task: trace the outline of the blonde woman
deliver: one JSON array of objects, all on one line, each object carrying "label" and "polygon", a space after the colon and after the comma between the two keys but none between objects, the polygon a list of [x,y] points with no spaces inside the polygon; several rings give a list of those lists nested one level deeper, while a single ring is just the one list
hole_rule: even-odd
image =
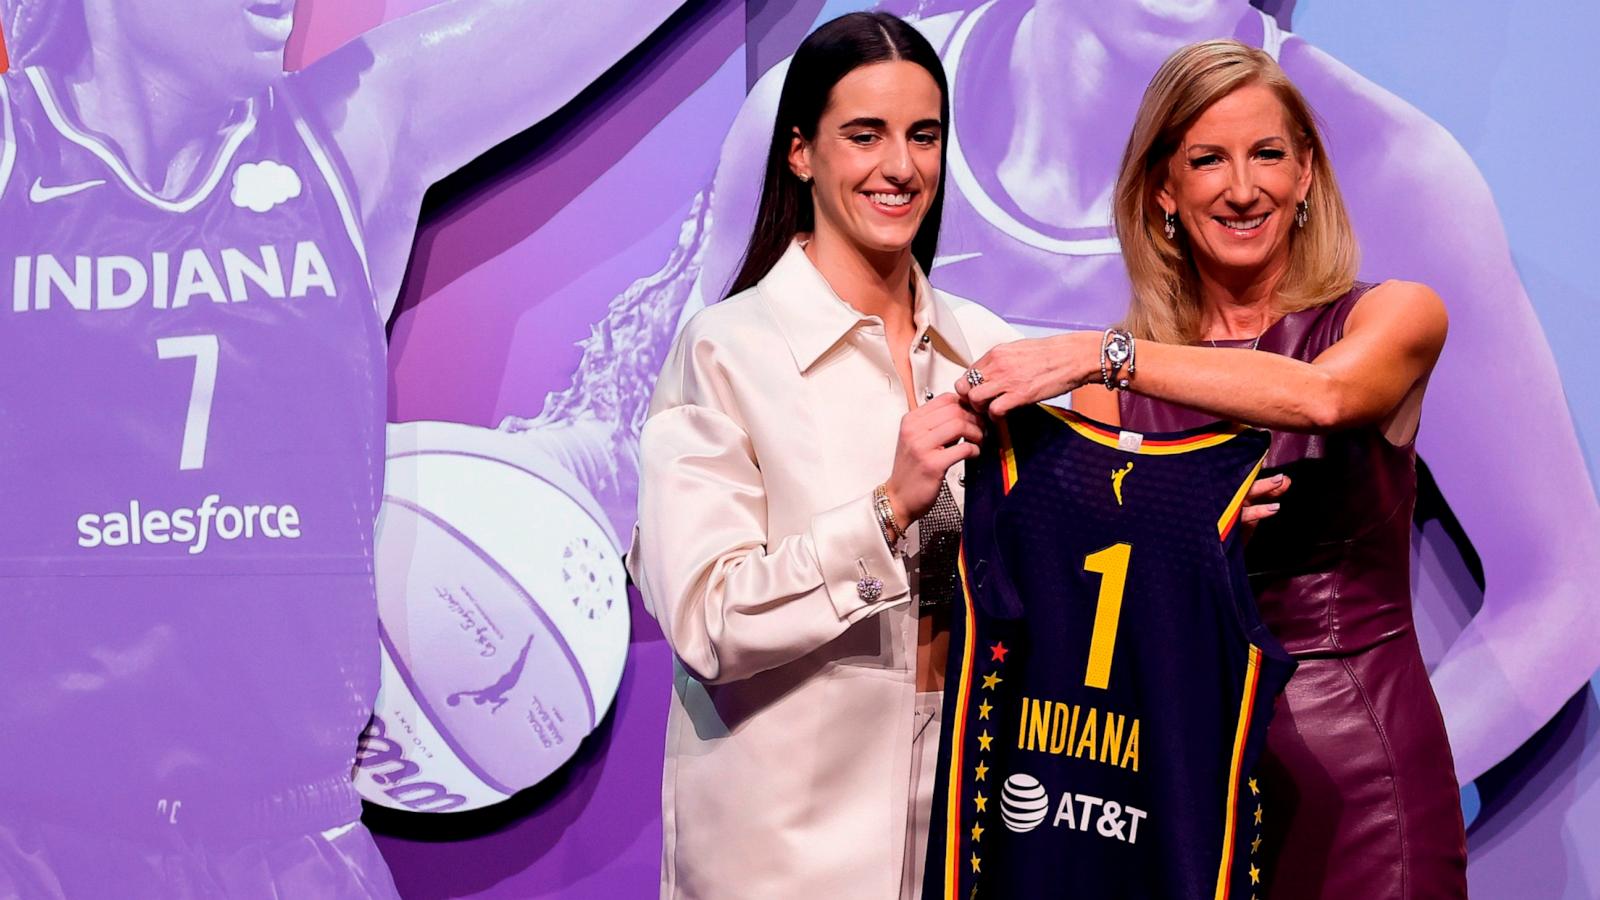
[{"label": "blonde woman", "polygon": [[1116,186],[1116,224],[1134,293],[1124,328],[1004,344],[974,364],[985,376],[976,388],[957,382],[964,399],[992,416],[1072,388],[1079,411],[1129,429],[1167,432],[1222,417],[1274,431],[1266,478],[1284,497],[1281,512],[1260,526],[1247,552],[1263,619],[1300,664],[1274,713],[1261,780],[1266,896],[1284,898],[1432,898],[1465,895],[1465,839],[1449,744],[1413,629],[1410,601],[1410,519],[1416,493],[1415,446],[1423,395],[1448,330],[1444,304],[1428,286],[1404,282],[1355,284],[1356,243],[1310,107],[1268,54],[1232,40],[1191,44],[1166,61],[1146,90]]}]

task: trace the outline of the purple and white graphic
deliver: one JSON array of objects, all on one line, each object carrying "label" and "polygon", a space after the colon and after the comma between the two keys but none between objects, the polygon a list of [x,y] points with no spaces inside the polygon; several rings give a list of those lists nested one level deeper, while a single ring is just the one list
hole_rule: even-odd
[{"label": "purple and white graphic", "polygon": [[[813,25],[871,0],[550,3],[531,0],[0,0],[10,70],[0,80],[0,704],[0,897],[173,896],[643,897],[657,892],[661,761],[671,653],[622,585],[618,551],[633,524],[636,436],[663,355],[683,319],[721,296],[748,235],[783,59]],[[1103,325],[1121,311],[1127,289],[1109,220],[1109,188],[1144,80],[1171,50],[1194,39],[1231,35],[1273,51],[1320,112],[1364,251],[1363,277],[1423,280],[1450,305],[1451,339],[1431,386],[1419,447],[1429,475],[1416,541],[1417,620],[1465,783],[1474,894],[1588,898],[1600,891],[1600,708],[1588,683],[1600,662],[1600,635],[1585,598],[1600,576],[1600,517],[1592,482],[1600,405],[1582,389],[1595,377],[1595,292],[1586,257],[1596,188],[1580,177],[1600,130],[1582,114],[1597,13],[1588,7],[1304,0],[1245,0],[885,0],[880,7],[913,17],[941,50],[954,90],[945,223],[934,281],[1034,329]],[[394,883],[355,817],[358,785]]]},{"label": "purple and white graphic", "polygon": [[617,539],[584,489],[553,460],[528,451],[526,442],[506,433],[450,423],[421,422],[390,426],[383,512],[378,525],[377,578],[383,649],[383,677],[374,715],[358,757],[357,786],[368,800],[401,809],[441,813],[490,805],[538,782],[568,759],[607,711],[621,678],[628,645],[629,617]]},{"label": "purple and white graphic", "polygon": [[[431,7],[367,33],[290,76],[282,71],[294,0],[169,3],[147,0],[3,0],[0,11],[12,67],[0,81],[0,248],[5,386],[0,396],[0,638],[0,759],[11,785],[0,797],[0,896],[393,896],[394,889],[360,823],[353,771],[386,781],[378,796],[411,809],[438,809],[398,783],[407,766],[481,806],[554,771],[605,713],[620,673],[627,628],[616,542],[590,513],[567,515],[569,483],[526,464],[515,477],[475,458],[457,489],[441,489],[437,461],[425,439],[384,491],[385,320],[401,285],[424,191],[464,163],[557,110],[663,22],[676,3],[590,2],[583,16],[562,16],[559,3],[463,0]],[[486,707],[441,701],[514,660],[527,647],[522,676],[504,687],[497,721],[482,722]],[[450,643],[439,593],[485,625],[468,647]],[[451,752],[472,783],[419,764],[411,753],[427,737],[426,754]],[[375,768],[374,743],[399,739],[399,767]],[[371,720],[381,660],[392,718]],[[396,540],[373,540],[381,506]],[[393,694],[405,692],[434,717],[414,714]]]}]

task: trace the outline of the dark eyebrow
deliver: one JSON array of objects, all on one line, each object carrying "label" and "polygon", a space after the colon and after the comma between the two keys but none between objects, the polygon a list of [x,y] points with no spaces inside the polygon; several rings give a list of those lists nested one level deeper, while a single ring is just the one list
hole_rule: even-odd
[{"label": "dark eyebrow", "polygon": [[[838,127],[842,130],[857,128],[867,128],[881,130],[888,130],[887,122],[881,118],[869,117],[857,117],[843,123]],[[918,121],[912,124],[911,130],[915,131],[932,128],[937,129],[942,129],[942,122],[937,119],[931,118]]]},{"label": "dark eyebrow", "polygon": [[883,119],[871,117],[857,117],[843,123],[839,126],[841,130],[858,127],[882,130],[886,129],[887,123]]}]

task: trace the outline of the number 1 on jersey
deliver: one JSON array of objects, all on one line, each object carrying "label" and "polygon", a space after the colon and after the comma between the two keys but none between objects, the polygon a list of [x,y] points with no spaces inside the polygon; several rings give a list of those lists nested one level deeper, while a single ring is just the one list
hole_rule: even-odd
[{"label": "number 1 on jersey", "polygon": [[1118,543],[1086,556],[1084,564],[1085,571],[1101,575],[1085,679],[1086,686],[1102,689],[1107,688],[1117,633],[1131,550],[1131,544]]},{"label": "number 1 on jersey", "polygon": [[182,471],[203,468],[218,363],[219,345],[216,335],[206,334],[161,338],[156,341],[159,359],[191,357],[195,358],[195,367],[182,441],[179,467]]}]

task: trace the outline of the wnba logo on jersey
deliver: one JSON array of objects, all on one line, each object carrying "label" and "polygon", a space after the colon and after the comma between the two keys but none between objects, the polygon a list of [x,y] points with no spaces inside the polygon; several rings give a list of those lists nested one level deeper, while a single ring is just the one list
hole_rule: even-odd
[{"label": "wnba logo on jersey", "polygon": [[68,261],[49,254],[16,257],[13,266],[13,294],[11,307],[14,312],[40,311],[64,305],[79,311],[124,310],[147,302],[155,309],[183,309],[193,300],[207,300],[214,303],[238,303],[257,298],[306,298],[314,289],[331,298],[338,295],[329,264],[315,241],[305,240],[283,250],[267,243],[253,252],[230,247],[213,252],[193,247],[175,256],[166,252],[152,252],[148,259],[129,255],[73,256]]},{"label": "wnba logo on jersey", "polygon": [[1125,479],[1132,470],[1134,466],[1133,462],[1129,461],[1120,469],[1112,470],[1111,475],[1112,486],[1118,507],[1124,505],[1123,494],[1123,483]]}]

